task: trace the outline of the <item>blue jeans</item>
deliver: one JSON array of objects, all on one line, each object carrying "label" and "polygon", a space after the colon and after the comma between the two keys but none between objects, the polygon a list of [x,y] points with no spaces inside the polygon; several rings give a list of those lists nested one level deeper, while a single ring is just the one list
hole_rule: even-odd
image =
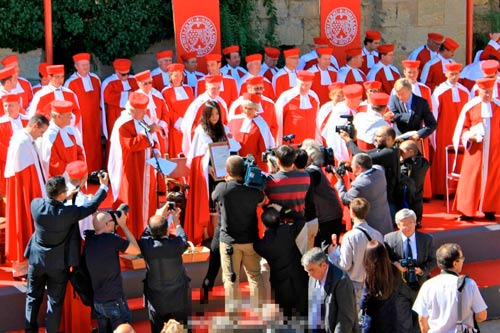
[{"label": "blue jeans", "polygon": [[99,329],[99,333],[112,333],[116,328],[118,326],[123,323],[131,323],[131,313],[126,301],[124,298],[123,298],[112,301],[103,303],[94,302],[94,307],[97,317],[98,325]]}]

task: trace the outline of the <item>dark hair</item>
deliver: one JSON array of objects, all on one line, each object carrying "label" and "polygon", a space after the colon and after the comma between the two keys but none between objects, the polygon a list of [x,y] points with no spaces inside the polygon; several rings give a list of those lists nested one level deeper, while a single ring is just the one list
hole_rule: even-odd
[{"label": "dark hair", "polygon": [[60,176],[54,176],[56,177],[49,178],[45,186],[46,193],[49,198],[54,199],[59,195],[67,191],[66,181],[65,181],[64,177]]},{"label": "dark hair", "polygon": [[292,166],[294,162],[296,157],[296,153],[295,149],[290,146],[286,145],[281,145],[283,146],[278,147],[275,152],[278,159],[280,163],[283,167],[290,167]]},{"label": "dark hair", "polygon": [[[217,142],[226,141],[227,139],[222,121],[222,116],[221,109],[219,105],[215,100],[206,102],[201,115],[199,122],[205,132],[209,135],[213,142]],[[214,125],[210,124],[210,119],[213,109],[217,110],[219,114],[219,118],[218,122]]]},{"label": "dark hair", "polygon": [[453,268],[453,263],[460,258],[460,254],[461,248],[459,244],[453,243],[447,243],[440,246],[436,252],[436,258],[438,267],[443,270],[449,269]]},{"label": "dark hair", "polygon": [[157,239],[163,237],[167,234],[168,230],[168,222],[166,218],[162,216],[161,219],[160,223],[152,223],[148,223],[149,227],[152,237]]},{"label": "dark hair", "polygon": [[12,79],[13,76],[10,76],[6,78],[0,80],[0,84],[3,86],[5,83],[7,81],[11,79]]},{"label": "dark hair", "polygon": [[394,129],[395,128],[389,127],[391,126],[386,126],[385,129],[385,134],[393,139],[397,138],[396,137],[396,133]]},{"label": "dark hair", "polygon": [[264,225],[268,228],[277,228],[279,225],[281,220],[280,219],[280,214],[277,210],[272,207],[266,207],[263,212],[261,216],[262,221]]},{"label": "dark hair", "polygon": [[368,154],[364,153],[359,153],[355,155],[352,162],[360,166],[364,169],[367,170],[372,168],[372,166],[373,166],[371,157]]},{"label": "dark hair", "polygon": [[364,257],[363,263],[366,274],[365,285],[369,295],[374,298],[381,300],[387,299],[394,291],[394,275],[393,267],[387,251],[384,244],[372,239],[367,245]]},{"label": "dark hair", "polygon": [[39,128],[45,125],[49,126],[49,122],[45,116],[41,114],[36,114],[32,116],[29,121],[28,126],[33,126],[36,124]]},{"label": "dark hair", "polygon": [[375,40],[371,39],[370,39],[366,37],[365,38],[363,42],[364,45],[368,45],[366,44],[371,43]]},{"label": "dark hair", "polygon": [[245,167],[243,158],[239,156],[233,155],[228,158],[225,165],[229,175],[233,177],[238,177],[243,178],[245,175]]},{"label": "dark hair", "polygon": [[350,202],[349,206],[353,213],[356,218],[363,220],[366,218],[370,208],[370,204],[368,200],[364,198],[360,197],[354,199]]},{"label": "dark hair", "polygon": [[307,166],[308,160],[308,155],[306,151],[302,149],[297,149],[296,152],[296,156],[294,162],[295,167],[299,169],[303,169]]},{"label": "dark hair", "polygon": [[451,51],[443,45],[445,44],[443,42],[440,46],[439,51],[437,52],[441,52],[445,50]]}]

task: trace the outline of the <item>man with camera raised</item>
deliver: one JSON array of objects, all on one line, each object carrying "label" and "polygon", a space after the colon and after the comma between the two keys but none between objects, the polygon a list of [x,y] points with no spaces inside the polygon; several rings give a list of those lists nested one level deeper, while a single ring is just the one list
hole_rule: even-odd
[{"label": "man with camera raised", "polygon": [[[127,220],[127,216],[125,212],[121,210],[115,211],[103,211],[98,213],[94,216],[93,223],[96,234],[88,233],[84,247],[84,254],[91,280],[94,294],[94,303],[93,307],[97,316],[99,332],[111,332],[117,328],[121,323],[131,323],[131,314],[124,295],[118,252],[124,252],[130,254],[138,254],[140,251],[136,240],[126,224]],[[119,225],[127,239],[121,237],[115,233]]]},{"label": "man with camera raised", "polygon": [[417,314],[411,310],[411,309],[421,285],[430,277],[430,272],[436,265],[435,251],[433,237],[429,235],[416,231],[416,215],[411,209],[402,209],[396,213],[395,217],[398,230],[385,235],[384,239],[392,262],[404,275],[405,285],[398,290],[398,296],[396,300],[398,323],[400,332],[417,332],[419,328]]}]

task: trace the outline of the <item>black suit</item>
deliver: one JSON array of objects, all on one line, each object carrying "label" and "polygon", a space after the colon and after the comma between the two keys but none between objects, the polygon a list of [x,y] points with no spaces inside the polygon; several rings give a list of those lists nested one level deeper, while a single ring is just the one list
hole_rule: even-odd
[{"label": "black suit", "polygon": [[[412,93],[411,110],[406,111],[406,109],[404,105],[396,95],[391,95],[389,103],[389,110],[394,113],[395,116],[393,122],[395,122],[401,134],[411,131],[417,131],[420,138],[424,138],[428,136],[436,129],[437,123],[431,111],[427,101],[423,98]],[[424,125],[422,128],[422,121]]]},{"label": "black suit", "polygon": [[[427,234],[415,231],[415,237],[417,252],[416,266],[422,269],[423,275],[417,276],[419,288],[430,276],[430,272],[436,265],[435,250],[433,237]],[[401,332],[414,332],[418,331],[418,326],[416,313],[412,312],[411,308],[416,298],[418,291],[411,288],[407,285],[403,285],[398,291],[397,306],[400,329]],[[404,258],[404,249],[401,231],[394,231],[384,236],[384,241],[388,250],[391,261],[394,262]]]},{"label": "black suit", "polygon": [[106,197],[106,191],[100,188],[92,199],[83,206],[66,206],[57,200],[44,198],[36,198],[31,203],[31,211],[35,226],[35,231],[30,240],[24,255],[29,258],[28,279],[25,316],[26,320],[26,332],[38,332],[37,317],[46,286],[47,287],[48,301],[46,324],[47,333],[57,332],[68,278],[68,267],[73,262],[68,253],[68,244],[72,228],[82,219],[95,212],[100,204]]}]

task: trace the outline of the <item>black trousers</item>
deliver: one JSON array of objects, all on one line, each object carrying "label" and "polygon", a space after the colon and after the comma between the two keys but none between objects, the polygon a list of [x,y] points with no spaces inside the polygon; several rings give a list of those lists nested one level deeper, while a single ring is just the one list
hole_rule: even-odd
[{"label": "black trousers", "polygon": [[148,316],[150,321],[151,331],[153,333],[160,333],[164,326],[164,323],[167,323],[170,319],[174,319],[184,325],[188,324],[187,323],[188,315],[187,308],[185,312],[172,312],[159,314],[154,308],[151,303],[147,303]]},{"label": "black trousers", "polygon": [[339,240],[340,233],[342,232],[344,228],[342,224],[342,217],[337,219],[325,222],[319,223],[319,228],[314,244],[316,247],[320,247],[323,241],[327,244],[331,244],[331,234],[337,234],[337,240]]},{"label": "black trousers", "polygon": [[221,268],[221,261],[219,249],[219,238],[220,228],[218,225],[214,232],[214,236],[211,243],[210,250],[209,264],[206,275],[203,281],[203,288],[207,290],[211,290],[214,286],[215,280]]}]

